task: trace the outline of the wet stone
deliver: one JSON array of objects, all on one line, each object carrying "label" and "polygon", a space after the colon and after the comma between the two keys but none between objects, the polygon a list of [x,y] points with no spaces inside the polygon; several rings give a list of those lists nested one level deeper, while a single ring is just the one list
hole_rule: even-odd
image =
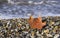
[{"label": "wet stone", "polygon": [[4,26],[3,25],[0,21],[0,26]]}]

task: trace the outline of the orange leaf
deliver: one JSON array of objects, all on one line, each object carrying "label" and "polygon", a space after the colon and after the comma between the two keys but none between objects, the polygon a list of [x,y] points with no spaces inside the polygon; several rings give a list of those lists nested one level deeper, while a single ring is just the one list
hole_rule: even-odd
[{"label": "orange leaf", "polygon": [[31,16],[30,15],[29,21],[30,27],[33,29],[42,29],[42,27],[46,25],[46,22],[42,23],[42,18],[41,17],[35,18],[34,18]]}]

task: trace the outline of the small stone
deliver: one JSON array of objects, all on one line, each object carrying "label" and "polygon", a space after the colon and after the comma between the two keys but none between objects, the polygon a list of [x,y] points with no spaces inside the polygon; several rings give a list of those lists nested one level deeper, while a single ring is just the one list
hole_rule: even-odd
[{"label": "small stone", "polygon": [[14,30],[11,30],[12,33]]},{"label": "small stone", "polygon": [[55,29],[58,29],[58,26],[55,26]]},{"label": "small stone", "polygon": [[7,25],[10,24],[10,21],[8,21]]},{"label": "small stone", "polygon": [[56,38],[60,37],[59,36],[59,34],[57,34],[53,37]]},{"label": "small stone", "polygon": [[0,21],[0,26],[4,26],[3,25]]},{"label": "small stone", "polygon": [[16,32],[19,30],[15,29]]},{"label": "small stone", "polygon": [[31,38],[36,38],[33,36],[31,36]]},{"label": "small stone", "polygon": [[34,36],[34,32],[32,32],[31,35]]},{"label": "small stone", "polygon": [[38,30],[36,33],[37,36],[41,36],[41,33],[40,35]]},{"label": "small stone", "polygon": [[27,31],[23,31],[23,33],[27,34],[28,32]]},{"label": "small stone", "polygon": [[29,29],[29,24],[26,24],[26,29]]},{"label": "small stone", "polygon": [[51,19],[49,25],[50,26],[54,24],[54,21],[53,23]]},{"label": "small stone", "polygon": [[50,34],[47,34],[47,37],[54,37]]},{"label": "small stone", "polygon": [[60,38],[60,34],[59,37],[57,38]]},{"label": "small stone", "polygon": [[60,23],[58,22],[57,22],[53,25],[59,25]]},{"label": "small stone", "polygon": [[21,26],[21,24],[19,22],[17,26],[20,28]]},{"label": "small stone", "polygon": [[52,25],[51,28],[54,28]]},{"label": "small stone", "polygon": [[49,29],[45,30],[44,29],[44,33],[49,33]]},{"label": "small stone", "polygon": [[49,28],[50,31],[52,31],[52,28]]},{"label": "small stone", "polygon": [[52,24],[55,24],[53,21]]},{"label": "small stone", "polygon": [[56,30],[53,30],[54,33],[56,33]]}]

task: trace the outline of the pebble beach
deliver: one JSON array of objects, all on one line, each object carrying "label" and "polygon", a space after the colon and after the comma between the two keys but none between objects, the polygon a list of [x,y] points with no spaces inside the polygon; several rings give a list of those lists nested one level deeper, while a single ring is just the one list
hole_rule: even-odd
[{"label": "pebble beach", "polygon": [[15,19],[4,19],[0,20],[0,38],[60,38],[60,17],[58,16],[54,17],[50,16],[46,17],[42,17],[42,21],[46,21],[47,22],[46,25],[47,26],[45,26],[40,30],[35,29],[31,29],[29,23],[28,24],[28,19],[21,18]]}]

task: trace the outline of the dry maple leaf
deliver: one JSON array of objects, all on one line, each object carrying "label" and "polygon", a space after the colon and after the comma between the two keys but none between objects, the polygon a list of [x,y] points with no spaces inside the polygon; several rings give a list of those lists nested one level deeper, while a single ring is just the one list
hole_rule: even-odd
[{"label": "dry maple leaf", "polygon": [[42,29],[42,27],[46,25],[46,22],[44,22],[43,24],[42,19],[41,17],[35,18],[34,19],[31,15],[28,21],[30,25],[31,28],[34,29]]}]

